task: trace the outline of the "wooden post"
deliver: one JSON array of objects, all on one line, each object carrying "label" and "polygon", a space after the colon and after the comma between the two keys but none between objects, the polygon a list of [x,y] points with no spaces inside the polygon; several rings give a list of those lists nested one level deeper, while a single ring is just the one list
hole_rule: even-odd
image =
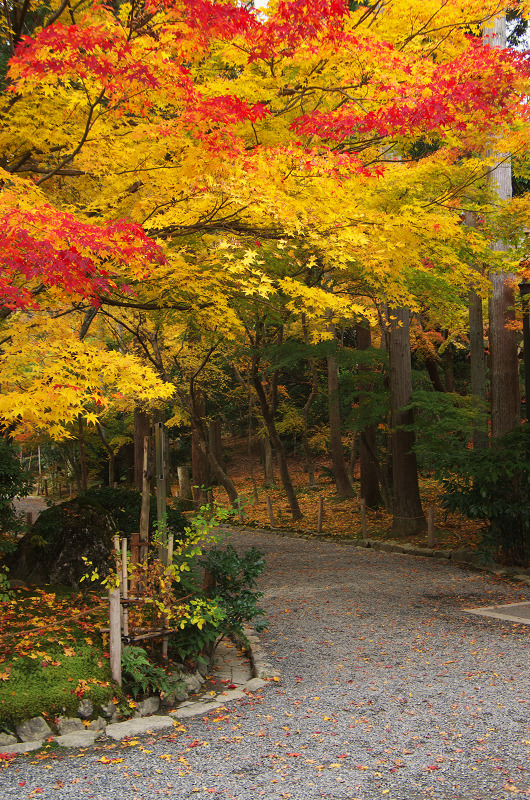
[{"label": "wooden post", "polygon": [[427,546],[433,548],[435,544],[434,531],[434,506],[430,506],[428,510],[428,523]]},{"label": "wooden post", "polygon": [[366,505],[365,499],[361,498],[360,501],[360,508],[362,528],[362,532],[363,538],[367,538],[368,534],[367,528]]},{"label": "wooden post", "polygon": [[120,686],[122,685],[121,662],[121,615],[120,590],[119,587],[114,589],[109,589],[109,646],[111,671],[113,680]]},{"label": "wooden post", "polygon": [[48,497],[48,481],[46,478],[44,481],[44,495],[47,499]]},{"label": "wooden post", "polygon": [[167,530],[165,525],[166,517],[166,481],[164,459],[164,454],[165,450],[164,443],[164,427],[162,421],[158,421],[154,424],[155,440],[156,491],[157,505],[158,535],[159,542],[158,549],[158,556],[160,560],[167,565]]},{"label": "wooden post", "polygon": [[273,513],[272,502],[270,496],[266,496],[266,504],[270,522],[270,526],[273,528],[277,526],[275,526],[275,521]]},{"label": "wooden post", "polygon": [[237,499],[238,517],[239,524],[243,522],[243,512],[241,504],[241,499],[238,495]]},{"label": "wooden post", "polygon": [[140,530],[139,534],[140,542],[140,549],[139,558],[142,563],[147,559],[147,550],[149,534],[150,487],[150,483],[148,474],[149,452],[149,437],[145,435],[144,440],[143,460],[142,499],[140,522]]},{"label": "wooden post", "polygon": [[33,513],[31,512],[27,512],[26,515],[26,523],[29,527],[30,526],[33,524]]},{"label": "wooden post", "polygon": [[138,581],[135,568],[139,562],[140,540],[140,535],[137,533],[132,533],[130,539],[131,558],[130,562],[132,567],[132,575],[130,587],[130,594],[136,594],[138,586]]},{"label": "wooden post", "polygon": [[322,533],[323,523],[323,512],[324,508],[323,499],[322,497],[319,497],[318,508],[318,513],[317,530],[319,534]]},{"label": "wooden post", "polygon": [[[127,558],[127,538],[123,537],[121,542],[122,546],[121,581],[121,595],[123,599],[128,599],[128,581]],[[128,610],[126,606],[123,609],[123,634],[127,637],[129,633],[128,620]]]},{"label": "wooden post", "polygon": [[[174,534],[169,534],[168,538],[167,549],[167,564],[169,567],[172,563],[173,558],[174,538]],[[165,635],[162,640],[162,657],[167,660],[168,657],[168,637],[169,636]],[[169,620],[166,616],[164,619],[164,625],[166,628],[169,627]]]}]

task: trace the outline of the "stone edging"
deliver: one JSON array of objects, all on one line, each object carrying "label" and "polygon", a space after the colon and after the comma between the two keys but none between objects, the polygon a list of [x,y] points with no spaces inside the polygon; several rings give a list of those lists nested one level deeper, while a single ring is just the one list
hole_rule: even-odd
[{"label": "stone edging", "polygon": [[516,567],[504,567],[494,562],[490,565],[483,563],[481,554],[467,549],[447,550],[417,546],[392,540],[384,541],[369,539],[360,539],[356,540],[341,540],[341,544],[372,549],[377,551],[398,553],[408,555],[428,557],[450,560],[460,565],[468,566],[488,572],[501,577],[505,577],[525,583],[530,585],[530,570],[526,570]]},{"label": "stone edging", "polygon": [[[270,680],[280,680],[281,673],[266,660],[265,652],[256,633],[252,628],[245,627],[243,637],[233,637],[234,643],[247,651],[251,664],[251,678],[245,682],[244,688],[227,690],[214,695],[203,696],[193,700],[183,700],[175,709],[164,714],[157,714],[160,705],[157,696],[141,702],[146,703],[145,714],[125,721],[107,723],[100,717],[92,723],[92,729],[81,728],[51,738],[59,747],[72,748],[86,748],[91,746],[100,738],[105,736],[117,740],[140,735],[164,728],[172,727],[189,718],[204,715],[223,706],[228,702],[245,698],[248,692],[254,692],[267,686]],[[52,731],[42,717],[36,717],[26,722],[35,725],[37,738],[33,740],[11,743],[15,737],[5,736],[5,742],[0,738],[0,754],[22,754],[40,749],[51,736]],[[76,721],[82,725],[81,720]]]}]

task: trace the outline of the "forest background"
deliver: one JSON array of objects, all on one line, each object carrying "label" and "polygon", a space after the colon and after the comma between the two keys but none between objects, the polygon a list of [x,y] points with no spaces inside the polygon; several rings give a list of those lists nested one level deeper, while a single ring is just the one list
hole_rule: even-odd
[{"label": "forest background", "polygon": [[[0,415],[7,436],[28,455],[40,448],[44,466],[67,474],[81,492],[94,480],[142,485],[143,439],[153,420],[166,423],[173,467],[193,465],[194,505],[205,503],[211,485],[220,487],[234,508],[240,493],[220,446],[222,432],[248,451],[252,496],[260,497],[253,457],[259,449],[266,485],[274,484],[273,454],[292,523],[303,527],[300,496],[321,482],[324,463],[340,500],[358,494],[371,509],[384,508],[395,536],[418,535],[427,528],[417,469],[448,491],[449,505],[474,517],[508,519],[526,559],[528,480],[528,425],[521,426],[522,307],[516,284],[527,286],[528,174],[528,56],[522,48],[506,47],[506,14],[515,38],[525,30],[528,4],[447,0],[361,2],[288,0],[255,10],[251,3],[181,0],[163,2],[7,2],[3,7],[0,231],[1,349]],[[292,463],[303,464],[308,487],[292,483]]]}]

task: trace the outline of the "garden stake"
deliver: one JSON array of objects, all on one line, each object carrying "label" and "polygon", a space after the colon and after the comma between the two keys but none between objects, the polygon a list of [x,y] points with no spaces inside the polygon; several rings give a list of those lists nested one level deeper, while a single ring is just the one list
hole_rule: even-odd
[{"label": "garden stake", "polygon": [[319,496],[318,511],[318,516],[317,529],[319,534],[322,533],[323,523],[323,498]]},{"label": "garden stake", "polygon": [[434,531],[434,506],[430,506],[428,510],[428,524],[427,545],[429,548],[433,548],[435,544]]},{"label": "garden stake", "polygon": [[368,537],[367,527],[366,504],[365,499],[361,498],[360,501],[360,508],[362,528],[362,533],[364,539]]}]

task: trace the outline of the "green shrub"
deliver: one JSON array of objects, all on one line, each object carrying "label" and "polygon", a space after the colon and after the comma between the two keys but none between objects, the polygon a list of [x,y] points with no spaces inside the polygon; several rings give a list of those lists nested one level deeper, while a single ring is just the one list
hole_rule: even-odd
[{"label": "green shrub", "polygon": [[225,612],[225,618],[222,624],[224,633],[242,632],[243,622],[251,622],[258,631],[267,627],[263,618],[264,612],[257,604],[263,593],[255,590],[256,579],[263,571],[265,564],[263,553],[254,547],[240,556],[232,545],[228,544],[225,549],[217,548],[210,549],[201,562],[213,579],[211,594]]},{"label": "green shrub", "polygon": [[472,519],[481,519],[485,521],[483,543],[484,554],[491,558],[500,553],[510,563],[527,567],[530,559],[530,426],[525,426],[492,442],[491,449],[465,451],[454,468],[454,472],[443,480],[444,491],[443,506],[452,511],[457,511]]},{"label": "green shrub", "polygon": [[482,401],[472,396],[464,397],[458,394],[419,390],[413,392],[411,404],[406,408],[414,410],[414,423],[409,426],[404,426],[406,430],[412,430],[415,434],[415,450],[420,468],[432,471],[438,477],[446,477],[448,472],[456,468],[466,456],[475,431],[486,433],[486,409]]},{"label": "green shrub", "polygon": [[198,597],[191,600],[184,616],[179,619],[179,628],[169,635],[169,648],[177,654],[182,661],[188,660],[197,661],[208,664],[218,641],[225,633],[224,623],[226,615],[224,610],[215,598],[208,600]]},{"label": "green shrub", "polygon": [[[139,527],[141,507],[141,493],[135,489],[123,487],[118,488],[108,487],[91,487],[82,496],[104,508],[112,517],[119,532],[127,536],[139,532]],[[174,534],[176,539],[180,539],[188,523],[178,507],[167,506],[167,528],[169,532]],[[157,518],[157,507],[156,498],[151,495],[150,504],[149,528],[152,535],[155,531]]]}]

